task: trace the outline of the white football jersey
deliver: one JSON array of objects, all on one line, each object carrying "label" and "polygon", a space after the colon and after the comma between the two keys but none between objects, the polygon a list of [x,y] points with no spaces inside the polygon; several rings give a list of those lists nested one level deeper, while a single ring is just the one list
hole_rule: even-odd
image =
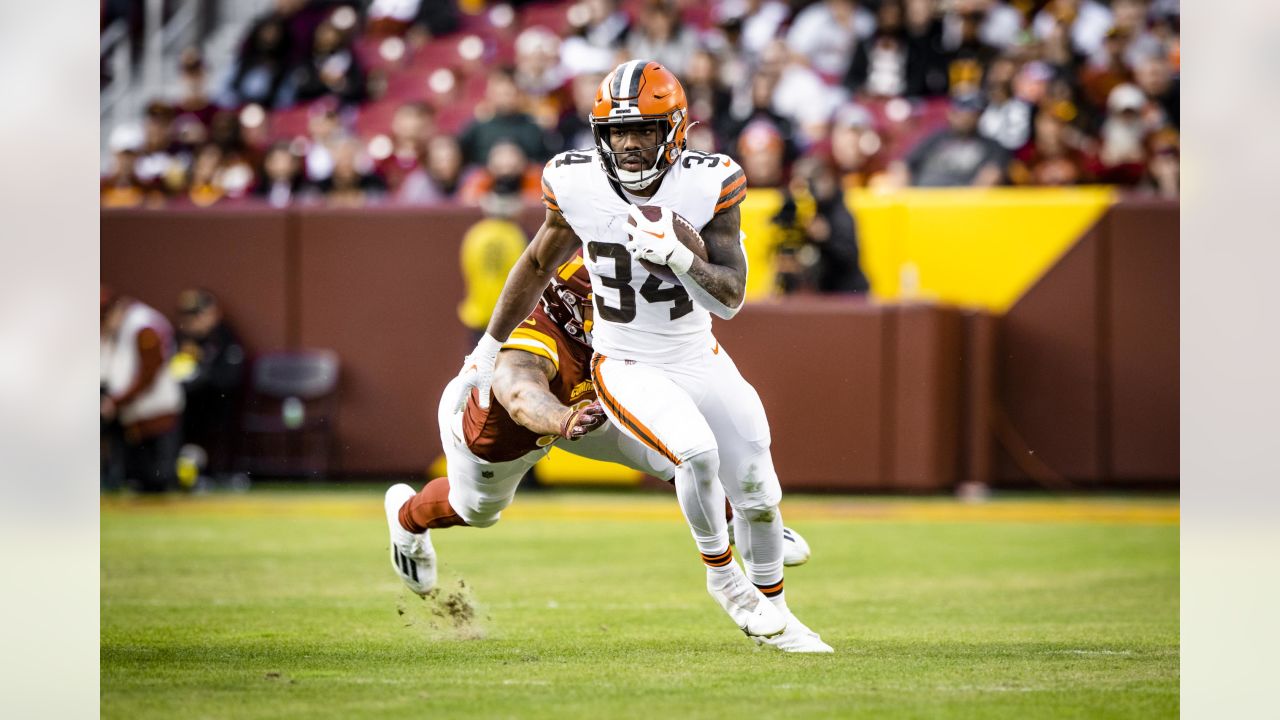
[{"label": "white football jersey", "polygon": [[584,261],[590,275],[595,308],[592,343],[595,350],[606,357],[654,363],[677,363],[694,356],[710,345],[711,314],[694,304],[682,286],[666,283],[649,273],[626,250],[630,204],[666,207],[687,220],[699,232],[717,213],[730,209],[746,197],[746,180],[742,167],[725,155],[684,151],[660,181],[659,189],[651,199],[637,196],[620,197],[605,174],[594,149],[560,153],[547,163],[542,176],[544,203],[551,209],[560,212],[582,241]]}]

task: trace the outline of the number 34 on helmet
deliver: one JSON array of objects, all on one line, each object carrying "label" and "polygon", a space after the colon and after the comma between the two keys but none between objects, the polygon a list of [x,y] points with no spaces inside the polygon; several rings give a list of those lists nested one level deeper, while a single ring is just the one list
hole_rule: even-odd
[{"label": "number 34 on helmet", "polygon": [[[589,120],[605,174],[629,190],[642,190],[659,178],[674,164],[685,147],[688,119],[688,105],[684,89],[676,76],[659,63],[646,60],[632,60],[620,65],[605,77],[598,90]],[[625,153],[614,152],[609,142],[610,130],[621,124],[642,123],[657,123],[658,144],[641,150],[659,149],[652,168],[636,171],[628,171],[618,166],[617,156]]]}]

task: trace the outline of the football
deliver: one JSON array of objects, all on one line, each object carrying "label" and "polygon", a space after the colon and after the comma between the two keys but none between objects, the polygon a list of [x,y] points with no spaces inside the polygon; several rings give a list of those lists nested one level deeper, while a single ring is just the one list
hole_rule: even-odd
[{"label": "football", "polygon": [[[673,225],[678,239],[696,255],[703,260],[708,260],[705,244],[697,230],[686,220],[678,214],[673,213]],[[640,260],[640,264],[650,273],[666,283],[675,284],[682,284],[671,269],[666,266]],[[661,216],[661,208],[653,205],[645,205],[638,208],[648,220],[658,220]],[[628,217],[628,223],[634,225],[634,220]]]}]

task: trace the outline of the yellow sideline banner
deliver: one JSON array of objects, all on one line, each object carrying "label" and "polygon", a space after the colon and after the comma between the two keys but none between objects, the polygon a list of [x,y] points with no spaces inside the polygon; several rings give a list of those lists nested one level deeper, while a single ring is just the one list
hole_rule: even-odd
[{"label": "yellow sideline banner", "polygon": [[[858,223],[862,267],[876,300],[927,300],[1004,312],[1095,222],[1116,197],[1110,187],[1081,187],[1077,188],[909,189],[890,192],[860,189],[847,192],[847,202]],[[759,189],[750,191],[741,208],[749,264],[748,297],[763,298],[773,293],[774,259],[778,233],[770,221],[783,202],[780,191]]]}]

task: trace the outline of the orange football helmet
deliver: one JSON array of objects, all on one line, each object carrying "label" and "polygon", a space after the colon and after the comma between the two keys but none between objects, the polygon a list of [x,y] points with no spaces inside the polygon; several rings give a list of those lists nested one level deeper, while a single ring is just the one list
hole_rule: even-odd
[{"label": "orange football helmet", "polygon": [[[631,191],[643,189],[662,176],[675,162],[685,147],[688,124],[688,104],[683,87],[675,75],[657,62],[645,60],[632,60],[620,65],[607,75],[599,87],[589,120],[597,145],[597,150],[606,175]],[[622,154],[614,152],[609,142],[609,130],[623,123],[658,123],[659,144],[642,150],[660,149],[652,168],[640,171],[627,171],[617,167],[616,156]]]}]

